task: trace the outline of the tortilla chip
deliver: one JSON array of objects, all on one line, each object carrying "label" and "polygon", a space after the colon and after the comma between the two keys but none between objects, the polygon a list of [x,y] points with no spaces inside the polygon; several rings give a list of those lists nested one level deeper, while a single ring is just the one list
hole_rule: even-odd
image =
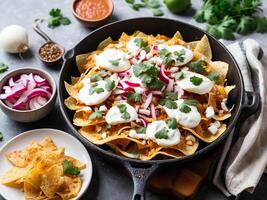
[{"label": "tortilla chip", "polygon": [[85,70],[84,66],[86,65],[88,56],[91,54],[89,53],[85,54],[81,54],[76,56],[76,65],[80,73],[84,73],[85,71]]},{"label": "tortilla chip", "polygon": [[80,170],[85,169],[86,168],[86,164],[70,156],[65,156],[61,159],[63,160],[67,160],[73,163],[73,165],[79,169]]},{"label": "tortilla chip", "polygon": [[100,43],[99,44],[97,48],[98,50],[102,50],[110,44],[114,42],[111,37],[109,37],[107,38]]},{"label": "tortilla chip", "polygon": [[199,41],[191,41],[193,42],[188,42],[187,44],[191,49],[195,49]]},{"label": "tortilla chip", "polygon": [[197,45],[195,47],[194,51],[199,53],[203,55],[210,60],[212,59],[212,52],[210,44],[207,36],[205,35],[200,39],[202,40],[198,41]]},{"label": "tortilla chip", "polygon": [[73,85],[77,83],[80,79],[80,77],[75,77],[71,76],[71,84]]},{"label": "tortilla chip", "polygon": [[7,186],[8,186],[12,187],[17,188],[21,186],[22,179],[28,174],[32,166],[28,165],[30,166],[24,168],[14,167],[7,171],[1,179],[1,183]]},{"label": "tortilla chip", "polygon": [[70,96],[69,98],[68,96],[68,98],[64,100],[64,104],[71,110],[78,110],[84,108],[84,105],[80,104],[79,103],[76,99]]},{"label": "tortilla chip", "polygon": [[63,178],[63,182],[58,191],[57,194],[58,195],[63,199],[71,199],[78,195],[78,194],[80,191],[82,185],[82,181],[80,177],[77,177],[71,178],[67,176],[64,176]]},{"label": "tortilla chip", "polygon": [[60,187],[63,182],[62,181],[61,176],[63,175],[63,171],[62,166],[58,165],[55,165],[50,168],[49,169],[47,172],[42,174],[41,184],[40,187],[43,192],[45,195],[46,196],[50,198],[54,197],[56,193]]},{"label": "tortilla chip", "polygon": [[218,129],[217,133],[213,135],[214,134],[212,134],[207,131],[204,132],[200,134],[196,129],[184,128],[185,129],[186,129],[201,140],[207,143],[210,143],[214,141],[222,135],[226,129],[226,125],[225,124],[221,124],[221,125]]},{"label": "tortilla chip", "polygon": [[220,77],[220,83],[223,84],[225,83],[226,78],[229,67],[229,64],[221,61],[213,61],[212,63],[212,67],[215,72],[219,73]]}]

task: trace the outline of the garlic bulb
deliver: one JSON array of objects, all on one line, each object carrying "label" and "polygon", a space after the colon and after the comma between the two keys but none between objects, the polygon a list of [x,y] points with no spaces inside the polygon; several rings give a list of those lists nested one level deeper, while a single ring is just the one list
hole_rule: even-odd
[{"label": "garlic bulb", "polygon": [[8,52],[9,53],[22,53],[28,50],[28,35],[25,28],[22,27],[18,25],[12,25],[5,27],[0,33],[0,47],[2,47],[4,51]]}]

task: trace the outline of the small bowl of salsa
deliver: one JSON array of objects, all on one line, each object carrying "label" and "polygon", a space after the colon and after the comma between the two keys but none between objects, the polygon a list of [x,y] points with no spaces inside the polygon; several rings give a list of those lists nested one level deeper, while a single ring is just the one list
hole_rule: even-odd
[{"label": "small bowl of salsa", "polygon": [[94,28],[103,25],[112,14],[113,10],[113,4],[112,0],[73,0],[72,6],[72,10],[73,14],[77,20],[83,24],[88,27]]}]

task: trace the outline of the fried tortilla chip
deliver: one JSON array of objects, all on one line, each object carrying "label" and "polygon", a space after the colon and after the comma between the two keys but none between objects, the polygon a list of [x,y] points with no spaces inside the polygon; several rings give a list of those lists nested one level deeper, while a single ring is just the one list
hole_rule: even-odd
[{"label": "fried tortilla chip", "polygon": [[203,55],[210,60],[212,59],[212,52],[210,44],[207,36],[205,35],[200,39],[202,40],[199,40],[194,49],[194,51],[199,53]]}]

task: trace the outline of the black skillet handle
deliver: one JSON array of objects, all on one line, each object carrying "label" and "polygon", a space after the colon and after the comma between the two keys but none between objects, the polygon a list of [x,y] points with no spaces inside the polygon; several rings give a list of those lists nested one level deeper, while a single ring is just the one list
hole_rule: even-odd
[{"label": "black skillet handle", "polygon": [[241,114],[239,122],[244,120],[253,114],[256,113],[259,108],[260,104],[260,96],[258,92],[254,92],[246,91],[245,94],[245,98],[242,111]]},{"label": "black skillet handle", "polygon": [[133,163],[127,161],[123,163],[123,164],[130,174],[133,180],[134,188],[133,197],[132,195],[132,200],[145,200],[145,192],[146,184],[149,179],[153,173],[157,170],[159,166],[156,164],[140,165],[136,165]]}]

